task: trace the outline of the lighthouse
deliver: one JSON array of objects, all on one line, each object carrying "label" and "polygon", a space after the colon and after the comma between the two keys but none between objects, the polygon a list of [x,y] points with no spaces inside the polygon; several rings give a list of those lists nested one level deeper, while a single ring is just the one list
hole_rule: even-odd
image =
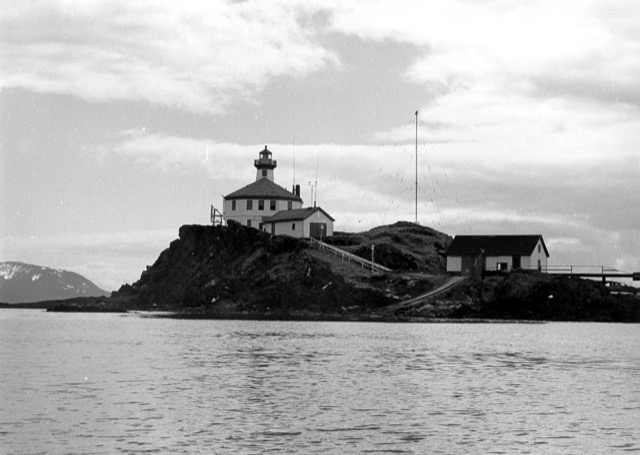
[{"label": "lighthouse", "polygon": [[333,235],[333,225],[334,219],[320,207],[302,208],[303,202],[300,196],[300,185],[295,185],[290,192],[274,182],[274,170],[277,166],[277,162],[272,159],[272,154],[266,146],[254,161],[254,166],[257,171],[255,181],[223,197],[223,217],[227,222],[231,221],[275,235],[284,235],[300,238],[325,238]]},{"label": "lighthouse", "polygon": [[265,178],[274,183],[274,170],[277,166],[277,161],[272,159],[272,154],[265,144],[265,148],[259,154],[259,158],[254,161],[254,166],[257,168],[256,181]]},{"label": "lighthouse", "polygon": [[223,215],[225,220],[232,220],[249,227],[260,228],[264,217],[268,217],[282,211],[297,209],[302,207],[303,202],[300,196],[299,190],[289,191],[274,182],[274,170],[277,166],[277,161],[273,160],[271,151],[266,147],[259,152],[258,159],[254,159],[254,166],[257,171],[255,181],[236,191],[224,196],[223,207]]}]

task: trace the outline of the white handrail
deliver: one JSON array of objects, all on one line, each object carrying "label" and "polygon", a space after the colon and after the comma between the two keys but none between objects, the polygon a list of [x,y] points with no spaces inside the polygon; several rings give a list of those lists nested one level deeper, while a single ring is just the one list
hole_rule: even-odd
[{"label": "white handrail", "polygon": [[376,263],[370,260],[365,259],[352,253],[350,253],[334,246],[318,240],[311,237],[309,240],[312,245],[318,246],[319,249],[326,249],[331,251],[335,254],[343,257],[358,263],[365,267],[370,267],[377,270],[387,272],[392,272],[392,270],[386,267]]}]

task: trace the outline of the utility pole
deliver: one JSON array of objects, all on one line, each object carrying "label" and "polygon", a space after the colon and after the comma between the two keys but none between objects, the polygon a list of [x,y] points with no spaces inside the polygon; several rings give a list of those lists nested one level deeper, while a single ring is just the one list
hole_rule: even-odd
[{"label": "utility pole", "polygon": [[375,245],[373,244],[371,244],[371,270],[373,273],[374,269],[374,255]]}]

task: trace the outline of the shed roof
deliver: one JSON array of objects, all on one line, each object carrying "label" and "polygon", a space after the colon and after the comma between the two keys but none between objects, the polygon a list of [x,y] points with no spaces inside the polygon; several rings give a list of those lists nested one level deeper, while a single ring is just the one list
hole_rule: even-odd
[{"label": "shed roof", "polygon": [[539,241],[540,241],[547,257],[550,257],[542,235],[461,235],[454,238],[446,252],[447,256],[457,256],[478,255],[482,250],[485,255],[494,256],[504,255],[513,256],[518,256],[531,255]]},{"label": "shed roof", "polygon": [[289,191],[266,178],[262,178],[238,190],[227,195],[223,198],[230,200],[239,199],[265,199],[288,200],[302,202],[302,199]]},{"label": "shed roof", "polygon": [[319,211],[332,221],[335,221],[329,214],[319,207],[313,208],[305,208],[289,210],[283,210],[278,212],[272,216],[268,217],[264,217],[262,220],[263,223],[275,223],[287,221],[305,220],[315,213]]}]

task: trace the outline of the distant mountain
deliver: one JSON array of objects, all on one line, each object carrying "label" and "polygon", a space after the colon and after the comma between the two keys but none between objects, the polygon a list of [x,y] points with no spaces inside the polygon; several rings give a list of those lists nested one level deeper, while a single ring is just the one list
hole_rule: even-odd
[{"label": "distant mountain", "polygon": [[77,273],[18,262],[0,262],[0,303],[27,303],[48,300],[60,300],[78,297],[90,297],[107,296],[111,293],[99,288],[92,282]]}]

